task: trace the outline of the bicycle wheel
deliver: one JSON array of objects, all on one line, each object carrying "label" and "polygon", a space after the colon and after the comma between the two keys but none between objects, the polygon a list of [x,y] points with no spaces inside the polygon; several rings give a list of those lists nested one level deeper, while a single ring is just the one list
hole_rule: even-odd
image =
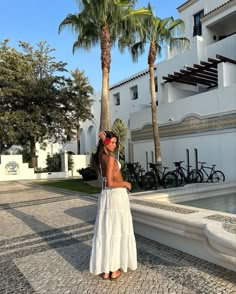
[{"label": "bicycle wheel", "polygon": [[177,187],[178,185],[178,180],[175,173],[173,172],[169,172],[165,174],[163,178],[163,187],[166,188],[170,188]]},{"label": "bicycle wheel", "polygon": [[153,172],[147,172],[143,177],[143,188],[146,190],[152,190],[155,185],[156,180],[155,179],[155,174],[154,176]]},{"label": "bicycle wheel", "polygon": [[177,171],[176,170],[172,172],[175,174],[175,175],[177,179],[177,186],[179,186],[183,185],[184,181],[184,179],[182,175]]},{"label": "bicycle wheel", "polygon": [[136,183],[135,178],[133,174],[128,174],[126,180],[131,183],[131,190],[136,189]]},{"label": "bicycle wheel", "polygon": [[189,177],[189,182],[194,183],[201,183],[203,180],[203,176],[201,172],[198,170],[194,169],[190,172]]},{"label": "bicycle wheel", "polygon": [[219,171],[214,171],[214,172],[211,176],[210,180],[214,183],[220,182],[224,182],[225,180],[225,176],[223,172]]}]

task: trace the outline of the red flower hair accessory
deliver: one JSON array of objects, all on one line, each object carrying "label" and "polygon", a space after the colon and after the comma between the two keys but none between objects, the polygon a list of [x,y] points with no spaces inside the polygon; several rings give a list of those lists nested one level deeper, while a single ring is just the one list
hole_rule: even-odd
[{"label": "red flower hair accessory", "polygon": [[105,145],[108,145],[111,141],[111,139],[109,138],[105,138],[103,142],[104,142]]}]

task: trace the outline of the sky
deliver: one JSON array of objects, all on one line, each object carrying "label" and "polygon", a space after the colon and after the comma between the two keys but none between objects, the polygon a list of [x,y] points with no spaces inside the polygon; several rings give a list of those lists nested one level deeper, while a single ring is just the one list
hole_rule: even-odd
[{"label": "sky", "polygon": [[[0,0],[0,42],[7,38],[10,39],[9,46],[19,49],[18,44],[19,40],[27,42],[32,46],[36,48],[36,44],[45,40],[50,47],[56,49],[53,53],[57,61],[62,61],[67,63],[67,70],[74,70],[77,68],[82,71],[83,70],[85,75],[95,91],[100,91],[102,77],[100,57],[100,49],[99,45],[88,52],[81,49],[77,50],[73,55],[72,51],[72,47],[76,37],[70,29],[65,29],[58,35],[58,26],[69,13],[76,14],[79,10],[76,0]],[[120,53],[117,48],[112,48],[112,58],[110,74],[110,85],[118,82],[134,74],[147,68],[147,58],[148,50],[140,57],[137,63],[133,63],[129,52]],[[147,7],[148,2],[150,2],[155,11],[156,15],[161,18],[172,16],[178,19],[178,12],[176,8],[186,2],[185,0],[139,0],[137,7]]]}]

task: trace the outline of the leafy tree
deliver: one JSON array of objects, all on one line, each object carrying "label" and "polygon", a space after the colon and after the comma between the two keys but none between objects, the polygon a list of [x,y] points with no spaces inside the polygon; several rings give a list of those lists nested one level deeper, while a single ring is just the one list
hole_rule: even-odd
[{"label": "leafy tree", "polygon": [[183,37],[179,37],[179,33],[183,31],[184,27],[184,22],[180,19],[174,19],[170,17],[163,19],[156,17],[149,2],[148,9],[151,13],[144,18],[136,18],[135,24],[132,28],[132,31],[129,32],[120,40],[119,45],[122,51],[128,46],[132,55],[133,61],[138,61],[138,57],[145,52],[146,44],[149,44],[148,62],[149,68],[150,81],[151,103],[152,119],[154,143],[155,157],[155,162],[161,162],[161,153],[158,123],[156,102],[155,83],[154,69],[156,57],[160,56],[162,47],[164,45],[169,45],[170,50],[185,48],[189,46],[189,40]]},{"label": "leafy tree", "polygon": [[35,49],[27,43],[20,41],[19,45],[23,52],[20,52],[8,46],[8,39],[0,43],[0,105],[1,109],[0,118],[0,124],[1,146],[9,146],[16,144],[24,146],[30,143],[31,161],[31,166],[35,168],[36,162],[36,143],[39,142],[43,148],[46,140],[65,142],[74,136],[80,120],[82,121],[92,118],[90,107],[91,103],[90,96],[93,92],[93,90],[84,74],[78,70],[71,72],[72,78],[68,78],[58,73],[66,72],[66,63],[55,61],[55,57],[51,56],[53,50],[48,46],[46,42],[40,42]]},{"label": "leafy tree", "polygon": [[146,9],[133,10],[133,6],[138,1],[132,0],[77,0],[80,11],[78,14],[69,14],[61,23],[59,27],[59,34],[64,27],[70,27],[77,35],[77,39],[73,45],[73,52],[77,49],[81,48],[88,51],[93,47],[100,44],[101,52],[102,83],[101,106],[100,130],[110,130],[110,117],[109,94],[109,76],[111,61],[111,49],[122,34],[126,34],[129,29],[130,21],[131,18],[137,15],[142,15],[147,13]]}]

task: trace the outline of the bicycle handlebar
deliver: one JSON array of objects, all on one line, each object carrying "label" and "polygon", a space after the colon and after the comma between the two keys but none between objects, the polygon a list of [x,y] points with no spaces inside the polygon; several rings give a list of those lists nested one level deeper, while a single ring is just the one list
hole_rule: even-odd
[{"label": "bicycle handlebar", "polygon": [[[197,162],[200,163],[203,168],[209,168],[211,167],[204,166],[203,165],[208,163],[206,162],[199,162],[201,161]],[[213,166],[212,167],[215,167],[217,165],[215,164],[209,164]]]}]

